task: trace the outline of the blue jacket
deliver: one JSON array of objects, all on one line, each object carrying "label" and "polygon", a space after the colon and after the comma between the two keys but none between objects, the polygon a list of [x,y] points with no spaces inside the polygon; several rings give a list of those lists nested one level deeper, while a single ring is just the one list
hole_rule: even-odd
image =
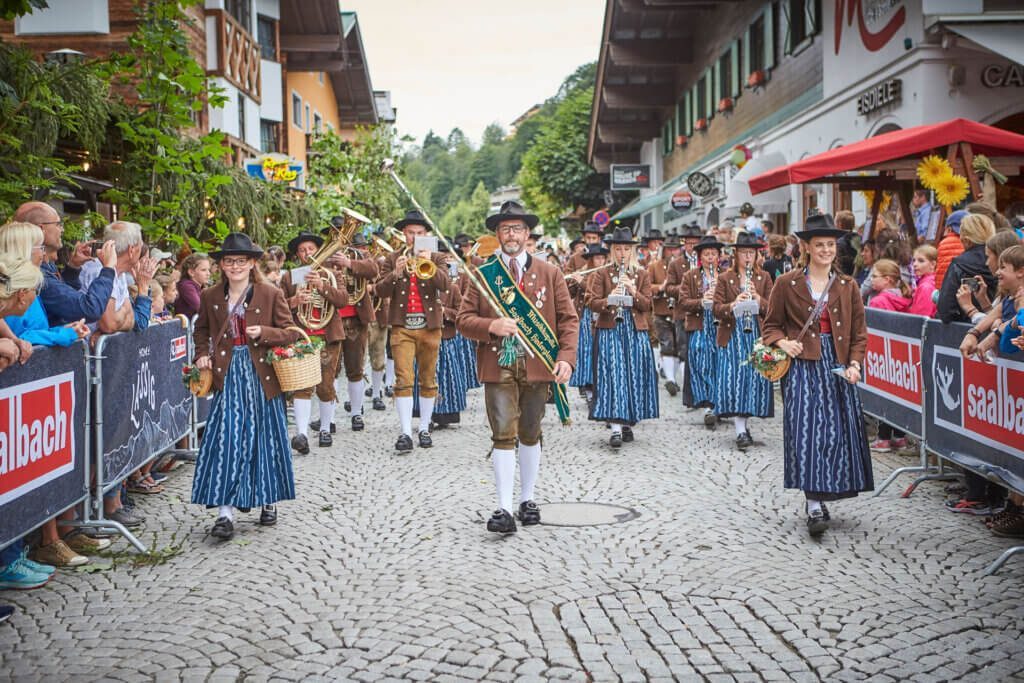
[{"label": "blue jacket", "polygon": [[[83,319],[88,323],[94,323],[101,317],[111,296],[115,271],[104,267],[86,292],[82,292],[65,283],[61,278],[53,262],[43,263],[41,269],[44,275],[44,281],[40,296],[51,326],[60,326]],[[148,325],[148,306],[146,316]]]},{"label": "blue jacket", "polygon": [[4,320],[16,336],[34,345],[43,346],[70,346],[78,340],[78,336],[74,329],[62,326],[50,327],[46,313],[38,296],[23,316],[6,316]]}]

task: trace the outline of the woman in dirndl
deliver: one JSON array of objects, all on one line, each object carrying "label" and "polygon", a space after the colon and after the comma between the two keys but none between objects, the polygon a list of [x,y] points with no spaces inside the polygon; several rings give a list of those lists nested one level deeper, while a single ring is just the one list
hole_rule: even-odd
[{"label": "woman in dirndl", "polygon": [[[737,446],[742,452],[754,443],[748,427],[748,417],[768,418],[774,415],[773,385],[747,363],[755,341],[759,337],[772,285],[771,279],[757,264],[758,250],[764,246],[753,233],[739,232],[735,241],[733,267],[719,276],[715,290],[713,311],[719,323],[717,328],[718,366],[714,388],[714,412],[717,417],[734,418]],[[758,311],[741,310],[737,313],[737,307],[749,306],[751,301],[756,302]]]},{"label": "woman in dirndl", "polygon": [[792,366],[781,381],[784,411],[785,488],[803,490],[806,499],[807,529],[815,537],[827,530],[831,515],[824,503],[850,497],[873,489],[872,465],[857,387],[868,338],[864,310],[857,282],[834,267],[837,239],[846,233],[836,229],[830,215],[809,216],[805,230],[795,233],[802,243],[801,266],[779,277],[771,293],[762,335],[764,344],[777,346],[792,358]]},{"label": "woman in dirndl", "polygon": [[261,507],[260,524],[269,527],[277,522],[276,502],[295,498],[294,482],[283,395],[273,368],[266,356],[269,349],[294,343],[300,333],[286,329],[294,323],[281,289],[264,282],[255,265],[264,252],[244,234],[234,232],[226,237],[220,250],[211,254],[223,274],[223,283],[203,291],[194,333],[195,367],[212,369],[215,395],[197,458],[191,502],[218,508],[218,516],[210,532],[213,537],[227,541],[234,536],[234,509],[244,512]]},{"label": "woman in dirndl", "polygon": [[[577,363],[568,385],[579,388],[590,404],[593,400],[594,370],[593,343],[594,333],[594,314],[591,308],[585,304],[585,299],[589,280],[600,271],[586,273],[570,273],[567,278],[568,289],[576,304],[577,312],[580,318],[577,352]],[[608,248],[600,244],[588,245],[583,254],[587,265],[583,270],[602,267],[606,265],[609,252]]]},{"label": "woman in dirndl", "polygon": [[455,326],[455,321],[461,302],[461,289],[455,264],[455,257],[450,253],[445,244],[441,243],[438,250],[446,253],[452,279],[448,288],[441,296],[443,311],[442,339],[440,344],[436,369],[438,386],[438,397],[433,408],[432,421],[435,427],[441,429],[460,422],[460,414],[467,406],[466,398],[470,370],[465,364],[464,346],[458,338]]},{"label": "woman in dirndl", "polygon": [[[610,444],[613,449],[634,440],[632,426],[645,419],[653,419],[659,416],[657,371],[648,334],[652,301],[650,276],[638,263],[630,228],[616,228],[605,241],[610,247],[613,266],[590,274],[585,301],[596,317],[593,355],[595,396],[589,419],[610,423],[612,431]],[[632,296],[632,306],[616,304],[615,298],[621,295]]]},{"label": "woman in dirndl", "polygon": [[714,393],[718,364],[717,329],[713,309],[714,294],[719,272],[719,262],[723,244],[711,235],[702,238],[694,247],[700,267],[687,270],[680,287],[681,299],[679,303],[685,313],[685,327],[688,333],[688,361],[684,369],[684,404],[688,407],[705,409],[703,419],[706,427],[714,429],[718,421],[714,411]]}]

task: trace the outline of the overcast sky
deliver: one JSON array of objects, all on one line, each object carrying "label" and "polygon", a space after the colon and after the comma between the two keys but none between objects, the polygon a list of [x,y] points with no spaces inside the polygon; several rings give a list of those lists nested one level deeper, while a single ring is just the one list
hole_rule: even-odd
[{"label": "overcast sky", "polygon": [[484,128],[495,120],[507,130],[510,123],[528,108],[554,94],[563,79],[581,65],[598,59],[605,0],[341,0],[341,9],[357,11],[374,89],[392,91],[392,101],[398,112],[397,125],[400,133],[413,135],[419,143],[430,128],[443,137],[456,125],[477,145]]}]

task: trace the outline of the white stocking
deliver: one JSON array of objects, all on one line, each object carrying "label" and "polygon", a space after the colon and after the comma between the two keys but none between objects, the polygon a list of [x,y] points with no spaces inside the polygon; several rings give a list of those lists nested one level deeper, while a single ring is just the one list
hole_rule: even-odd
[{"label": "white stocking", "polygon": [[310,418],[311,414],[311,399],[304,399],[296,398],[292,401],[297,433],[301,435],[308,436]]},{"label": "white stocking", "polygon": [[519,449],[519,464],[521,488],[520,502],[525,502],[533,499],[535,484],[538,476],[541,457],[541,444],[539,443],[529,446],[520,444]]},{"label": "white stocking", "polygon": [[510,449],[493,449],[492,456],[498,504],[500,509],[512,512],[514,482],[515,478],[516,458],[515,451]]},{"label": "white stocking", "polygon": [[335,406],[336,405],[334,401],[328,402],[321,401],[319,406],[320,424],[320,432],[330,432],[330,426],[333,421]]},{"label": "white stocking", "polygon": [[361,416],[364,397],[364,380],[354,381],[348,381],[348,396],[350,403],[350,416]]},{"label": "white stocking", "polygon": [[382,388],[384,380],[385,371],[378,371],[374,370],[372,373],[372,398],[380,398],[382,395]]},{"label": "white stocking", "polygon": [[411,396],[405,397],[396,397],[396,406],[398,413],[400,422],[401,432],[408,436],[412,437],[412,423],[413,401]]},{"label": "white stocking", "polygon": [[430,426],[433,409],[435,401],[434,397],[428,398],[420,395],[419,400],[420,420],[419,431],[421,432],[430,430]]}]

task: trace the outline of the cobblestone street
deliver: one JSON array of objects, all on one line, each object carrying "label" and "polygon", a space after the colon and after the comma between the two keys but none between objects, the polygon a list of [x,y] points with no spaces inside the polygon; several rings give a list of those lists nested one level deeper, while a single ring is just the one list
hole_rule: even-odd
[{"label": "cobblestone street", "polygon": [[[206,536],[214,515],[188,502],[192,466],[172,472],[167,493],[138,501],[149,520],[141,537],[167,560],[135,567],[128,551],[95,562],[115,565],[103,571],[62,571],[42,590],[0,595],[19,610],[0,630],[0,679],[25,680],[526,680],[970,680],[1003,681],[1024,675],[1024,563],[1014,559],[994,578],[981,573],[1011,542],[991,536],[979,519],[943,511],[943,484],[925,484],[909,499],[898,498],[904,478],[877,499],[866,496],[832,505],[832,528],[817,543],[807,537],[799,493],[782,490],[781,420],[751,421],[756,446],[744,455],[735,450],[730,423],[710,432],[662,391],[662,419],[636,428],[637,441],[614,453],[607,445],[608,430],[585,420],[584,405],[573,395],[575,425],[560,429],[550,408],[537,502],[593,501],[633,508],[640,516],[618,524],[581,527],[534,526],[504,539],[485,532],[484,521],[494,506],[482,392],[476,390],[460,427],[434,433],[435,448],[394,456],[394,412],[367,412],[365,432],[338,431],[335,448],[295,457],[298,500],[282,505],[278,527],[259,528],[256,513],[243,515],[234,540],[221,545]],[[887,455],[874,461],[877,482],[911,458]]]}]

